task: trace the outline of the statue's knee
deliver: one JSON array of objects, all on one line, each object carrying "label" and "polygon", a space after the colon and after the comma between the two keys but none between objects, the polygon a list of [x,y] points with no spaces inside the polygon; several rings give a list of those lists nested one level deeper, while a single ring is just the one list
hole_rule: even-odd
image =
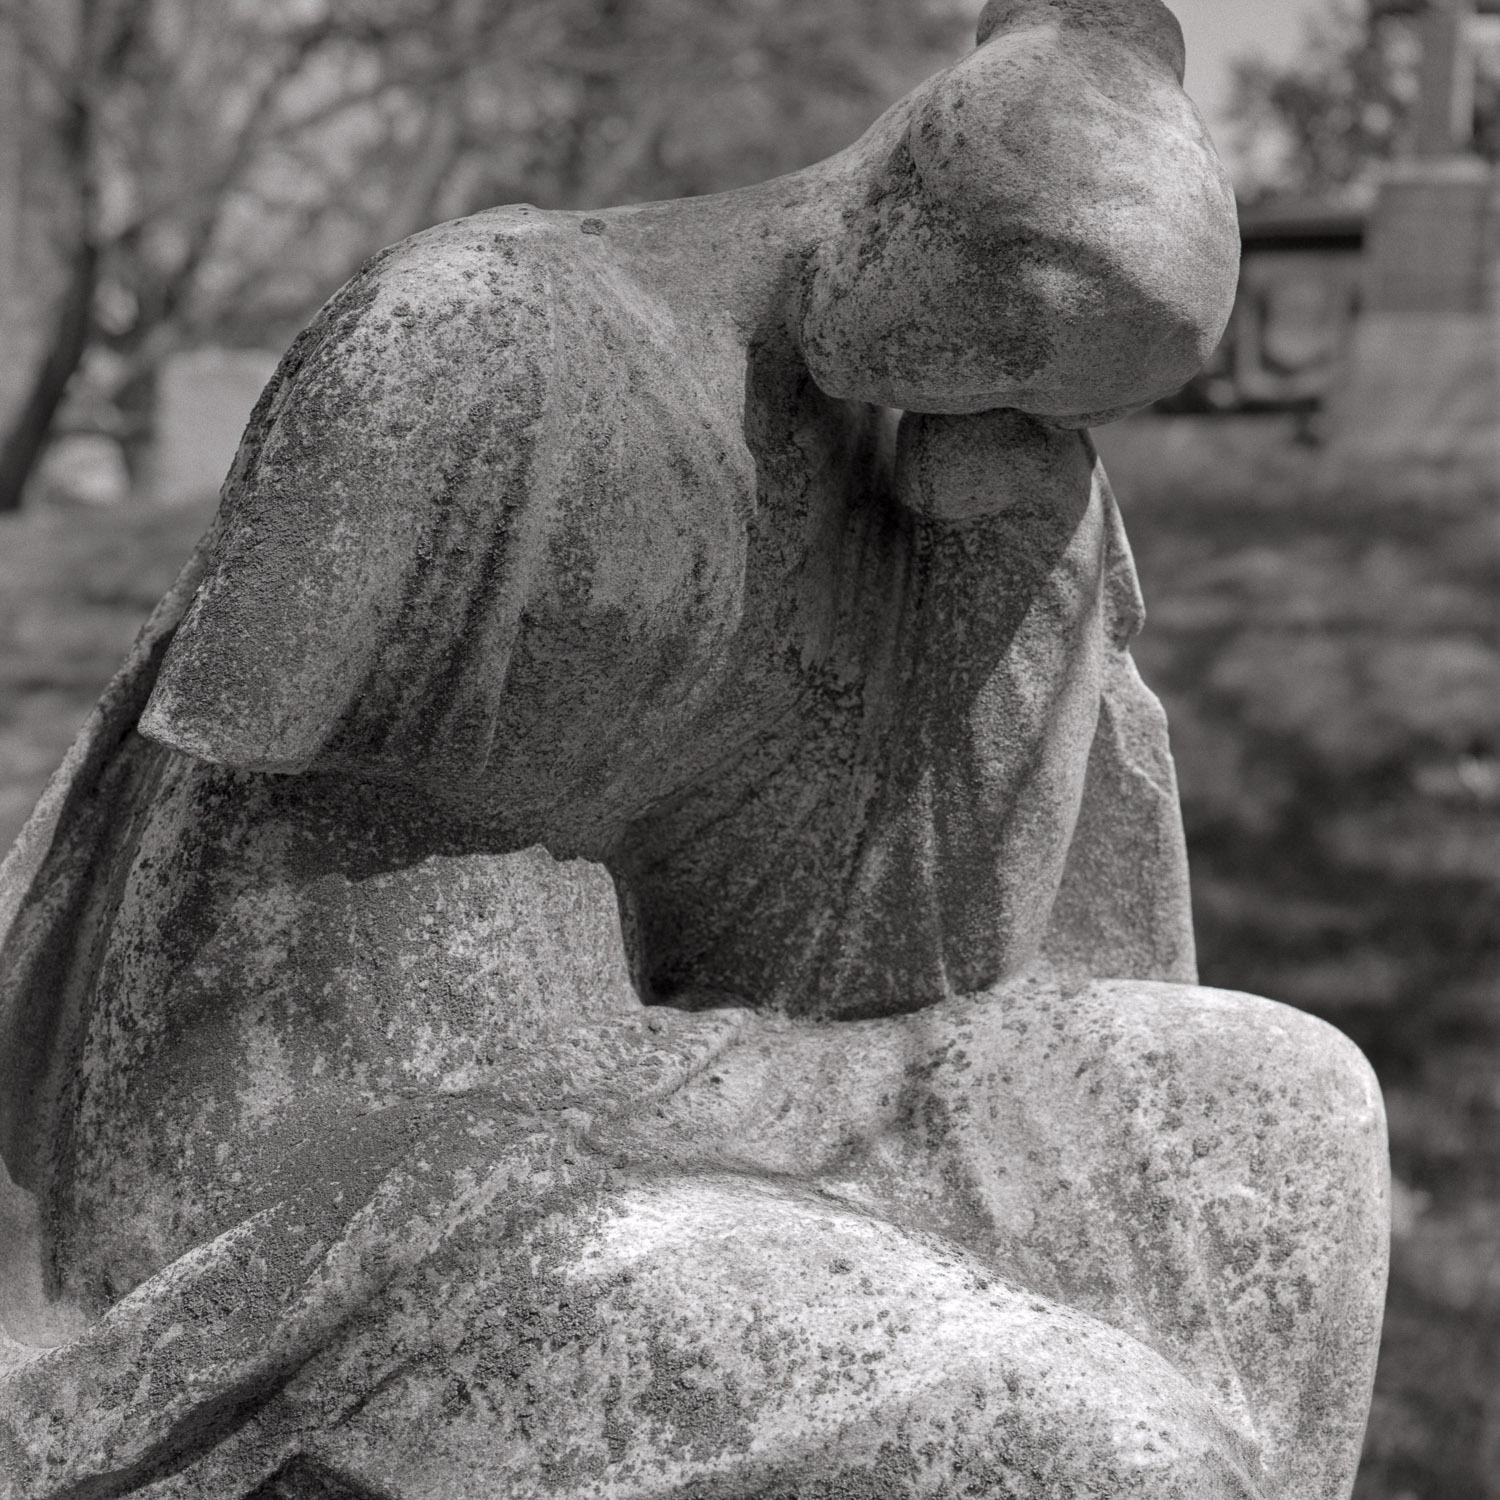
[{"label": "statue's knee", "polygon": [[1364,1130],[1380,1113],[1380,1089],[1367,1059],[1346,1036],[1320,1019],[1283,1004],[1252,995],[1191,985],[1115,982],[1093,986],[1093,998],[1103,1000],[1119,1029],[1132,1038],[1132,1050],[1148,1061],[1170,1060],[1165,1072],[1175,1076],[1195,1094],[1214,1099],[1214,1109],[1288,1106],[1305,1125],[1315,1118]]},{"label": "statue's knee", "polygon": [[1141,1081],[1149,1086],[1148,1111],[1158,1116],[1153,1132],[1159,1141],[1176,1140],[1185,1164],[1199,1184],[1255,1194],[1274,1216],[1296,1222],[1300,1233],[1329,1239],[1353,1233],[1374,1243],[1383,1236],[1387,1158],[1385,1121],[1379,1086],[1367,1059],[1347,1037],[1323,1021],[1288,1006],[1254,996],[1196,986],[1125,984],[1108,986],[1113,1003],[1125,1008],[1122,1022]]}]

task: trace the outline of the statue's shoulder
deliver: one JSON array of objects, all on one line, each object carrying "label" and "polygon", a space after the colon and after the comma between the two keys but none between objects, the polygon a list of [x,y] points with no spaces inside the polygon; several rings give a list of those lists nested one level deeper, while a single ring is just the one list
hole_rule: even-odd
[{"label": "statue's shoulder", "polygon": [[308,333],[344,332],[356,328],[377,345],[396,336],[430,338],[438,349],[486,336],[535,337],[569,311],[596,323],[626,320],[650,292],[614,255],[601,217],[515,205],[487,210],[422,231],[374,255],[325,307]]},{"label": "statue's shoulder", "polygon": [[424,230],[373,255],[328,301],[291,345],[250,418],[225,495],[251,492],[263,467],[281,468],[294,488],[306,492],[310,468],[329,470],[313,489],[333,495],[364,475],[370,491],[390,489],[388,480],[487,435],[485,455],[501,468],[525,468],[527,455],[541,440],[549,413],[599,407],[612,369],[640,344],[641,302],[651,300],[614,261],[593,217],[513,205],[483,211]]},{"label": "statue's shoulder", "polygon": [[425,230],[374,255],[329,301],[288,351],[247,432],[247,447],[254,449],[258,432],[296,412],[294,420],[331,431],[379,425],[386,434],[399,433],[437,400],[466,395],[507,426],[539,417],[550,404],[587,408],[637,385],[644,372],[656,386],[682,375],[679,366],[699,351],[676,348],[673,335],[682,333],[659,287],[646,284],[637,265],[623,262],[597,216],[514,205],[484,211]]},{"label": "statue's shoulder", "polygon": [[519,298],[528,305],[554,295],[557,281],[573,282],[586,259],[578,226],[581,215],[540,210],[528,205],[510,205],[487,210],[430,227],[372,255],[325,309],[325,313],[337,306],[407,321],[420,309],[436,324],[464,317],[471,306],[486,302],[512,303]]},{"label": "statue's shoulder", "polygon": [[[298,773],[329,757],[389,774],[474,778],[489,761],[502,711],[516,713],[524,670],[511,659],[525,628],[550,641],[576,641],[600,598],[618,613],[628,599],[643,641],[655,640],[665,599],[704,597],[694,568],[735,588],[739,517],[749,512],[756,473],[725,392],[743,385],[725,377],[704,390],[690,330],[638,287],[622,254],[582,216],[508,207],[438,226],[377,255],[331,299],[291,349],[252,419],[223,492],[222,531],[207,575],[173,640],[140,721],[143,734],[187,755],[245,770]],[[613,635],[598,629],[612,643],[566,679],[574,696],[620,673]],[[538,692],[537,733],[551,736],[566,699]],[[637,587],[640,578],[675,580],[655,594]]]},{"label": "statue's shoulder", "polygon": [[337,349],[340,361],[383,363],[398,354],[403,368],[458,365],[485,351],[522,357],[552,343],[556,307],[564,295],[558,284],[577,281],[568,264],[572,248],[553,215],[519,206],[491,210],[431,228],[376,253],[328,302],[287,353],[288,373],[300,374],[316,353]]}]

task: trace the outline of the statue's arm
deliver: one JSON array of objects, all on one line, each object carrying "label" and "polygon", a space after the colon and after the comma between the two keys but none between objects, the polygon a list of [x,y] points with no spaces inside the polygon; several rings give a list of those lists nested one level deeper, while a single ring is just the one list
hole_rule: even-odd
[{"label": "statue's arm", "polygon": [[301,773],[359,724],[375,737],[368,750],[401,765],[418,759],[437,775],[471,776],[487,757],[499,690],[537,549],[538,512],[532,485],[552,381],[551,293],[546,266],[473,221],[458,221],[384,252],[335,296],[291,349],[252,418],[224,489],[218,540],[205,578],[169,649],[140,724],[146,736],[203,760],[250,770]]}]

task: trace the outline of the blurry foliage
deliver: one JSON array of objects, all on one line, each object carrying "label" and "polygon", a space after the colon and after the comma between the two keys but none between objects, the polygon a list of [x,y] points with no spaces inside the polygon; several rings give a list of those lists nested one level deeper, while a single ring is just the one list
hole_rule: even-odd
[{"label": "blurry foliage", "polygon": [[[1382,164],[1412,153],[1422,48],[1413,16],[1391,13],[1371,18],[1358,0],[1338,0],[1329,10],[1309,18],[1298,56],[1284,65],[1253,56],[1233,63],[1229,115],[1233,153],[1244,164],[1249,196],[1288,192],[1318,196],[1367,185]],[[1500,47],[1492,29],[1474,33],[1477,72],[1474,149],[1490,160],[1500,159]]]},{"label": "blurry foliage", "polygon": [[883,107],[963,49],[974,7],[957,0],[621,0],[75,0],[0,0],[0,44],[20,48],[32,100],[29,148],[59,180],[48,217],[66,282],[29,401],[0,441],[0,510],[16,505],[69,382],[82,367],[130,449],[149,436],[153,372],[172,349],[209,342],[279,345],[372,250],[440,220],[519,198],[547,207],[591,206],[720,190],[799,167],[849,143]]},{"label": "blurry foliage", "polygon": [[1318,195],[1363,183],[1377,165],[1403,154],[1409,146],[1418,89],[1419,43],[1407,17],[1367,18],[1363,5],[1345,0],[1307,21],[1304,42],[1295,59],[1284,65],[1256,56],[1233,62],[1229,115],[1234,151],[1247,163],[1261,190],[1288,191]]}]

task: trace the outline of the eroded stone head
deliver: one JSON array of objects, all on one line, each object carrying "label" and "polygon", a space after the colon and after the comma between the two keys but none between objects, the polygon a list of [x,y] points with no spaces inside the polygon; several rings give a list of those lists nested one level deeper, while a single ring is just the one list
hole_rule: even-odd
[{"label": "eroded stone head", "polygon": [[1182,47],[1177,23],[1157,0],[997,0],[981,16],[978,50],[916,92],[867,138],[866,149],[884,154],[869,192],[815,255],[800,324],[804,353],[818,383],[831,394],[923,411],[960,412],[1007,406],[1077,424],[1145,403],[1180,386],[1210,355],[1228,318],[1237,274],[1238,238],[1232,189],[1195,109],[1181,89]]}]

